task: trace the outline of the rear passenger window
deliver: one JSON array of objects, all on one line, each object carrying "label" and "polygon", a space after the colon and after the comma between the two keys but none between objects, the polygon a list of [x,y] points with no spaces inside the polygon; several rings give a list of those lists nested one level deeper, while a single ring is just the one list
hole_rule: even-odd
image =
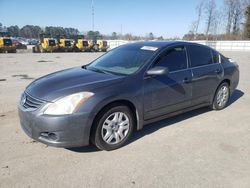
[{"label": "rear passenger window", "polygon": [[194,67],[205,65],[207,65],[213,63],[213,61],[211,51],[210,49],[205,47],[199,46],[189,46],[189,53],[191,62],[191,66]]},{"label": "rear passenger window", "polygon": [[183,47],[175,47],[168,50],[157,60],[156,65],[159,66],[167,67],[168,68],[170,72],[179,70],[186,69],[187,67],[187,63],[186,52],[185,47],[181,46]]},{"label": "rear passenger window", "polygon": [[219,63],[220,62],[219,53],[213,50],[212,51],[213,59],[213,63]]}]

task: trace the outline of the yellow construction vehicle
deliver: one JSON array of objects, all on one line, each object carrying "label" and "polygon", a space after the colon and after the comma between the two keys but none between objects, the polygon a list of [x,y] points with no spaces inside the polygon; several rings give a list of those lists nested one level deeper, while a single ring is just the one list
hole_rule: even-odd
[{"label": "yellow construction vehicle", "polygon": [[74,40],[70,39],[69,38],[57,35],[57,38],[56,36],[58,43],[59,47],[58,51],[63,52],[72,52],[74,48]]},{"label": "yellow construction vehicle", "polygon": [[98,51],[106,52],[109,47],[107,41],[101,39],[101,37],[99,36],[94,35],[92,38],[93,39],[89,41],[90,47],[91,47],[91,51],[99,52]]},{"label": "yellow construction vehicle", "polygon": [[85,52],[89,51],[91,50],[91,46],[88,40],[85,40],[83,35],[79,35],[74,37],[75,39],[75,50],[73,51],[77,51],[80,52],[78,51]]},{"label": "yellow construction vehicle", "polygon": [[0,35],[0,53],[6,53],[4,52],[12,53],[16,53],[16,47],[12,40],[7,32],[1,32]]},{"label": "yellow construction vehicle", "polygon": [[99,51],[106,52],[109,47],[107,41],[103,40],[97,40],[96,43],[98,45]]},{"label": "yellow construction vehicle", "polygon": [[33,52],[36,53],[50,52],[54,52],[58,51],[59,47],[58,42],[56,38],[51,38],[51,36],[47,34],[40,34],[39,37],[39,43],[35,46],[33,48]]}]

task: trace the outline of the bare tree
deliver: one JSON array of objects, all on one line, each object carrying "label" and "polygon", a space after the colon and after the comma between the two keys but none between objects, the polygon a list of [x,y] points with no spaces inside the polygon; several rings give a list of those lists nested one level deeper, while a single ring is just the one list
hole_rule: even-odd
[{"label": "bare tree", "polygon": [[226,33],[229,34],[231,34],[231,31],[234,35],[238,34],[238,33],[240,29],[240,24],[242,20],[244,13],[244,4],[245,0],[224,0],[225,10],[226,8],[227,20]]},{"label": "bare tree", "polygon": [[208,40],[208,35],[211,29],[211,27],[213,23],[215,18],[216,8],[215,0],[208,0],[204,8],[205,9],[206,23],[206,35]]},{"label": "bare tree", "polygon": [[245,11],[249,5],[250,7],[250,0],[242,0],[243,2],[242,3],[244,8],[245,6]]},{"label": "bare tree", "polygon": [[195,37],[197,35],[198,31],[202,16],[202,12],[204,7],[204,2],[206,1],[202,0],[197,6],[196,9],[197,15],[198,17],[196,22],[195,20],[194,27],[194,31]]},{"label": "bare tree", "polygon": [[234,11],[234,3],[235,5],[234,1],[236,0],[224,0],[225,10],[226,8],[227,20],[226,33],[229,34],[231,33],[232,24]]},{"label": "bare tree", "polygon": [[221,27],[223,24],[222,16],[222,12],[218,10],[217,11],[216,9],[214,14],[217,16],[214,17],[210,27],[210,31],[213,36],[213,39],[216,40],[218,39],[218,35],[222,32]]},{"label": "bare tree", "polygon": [[238,33],[240,29],[240,24],[244,14],[244,10],[243,5],[241,0],[235,0],[235,4],[234,9],[235,7],[233,18],[233,34],[238,34]]}]

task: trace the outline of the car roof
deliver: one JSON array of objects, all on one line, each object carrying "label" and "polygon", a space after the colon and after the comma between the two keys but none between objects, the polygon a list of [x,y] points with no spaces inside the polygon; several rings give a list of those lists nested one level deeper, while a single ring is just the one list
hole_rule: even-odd
[{"label": "car roof", "polygon": [[190,45],[205,46],[197,43],[196,43],[181,41],[143,41],[141,42],[134,42],[126,44],[126,46],[132,46],[130,47],[137,46],[150,46],[159,48],[163,48],[173,45],[185,45],[190,44],[188,45],[192,44]]}]

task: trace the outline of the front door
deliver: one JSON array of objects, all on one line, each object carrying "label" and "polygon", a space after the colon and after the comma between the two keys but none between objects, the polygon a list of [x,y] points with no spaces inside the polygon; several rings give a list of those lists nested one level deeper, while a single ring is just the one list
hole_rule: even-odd
[{"label": "front door", "polygon": [[175,46],[177,47],[172,47],[163,52],[152,66],[163,66],[169,68],[169,74],[165,75],[161,75],[153,77],[145,77],[144,82],[144,119],[147,120],[165,115],[169,113],[174,112],[187,107],[191,106],[192,90],[192,84],[188,81],[190,81],[192,77],[192,73],[190,69],[188,69],[188,65],[186,49],[184,46]]}]

